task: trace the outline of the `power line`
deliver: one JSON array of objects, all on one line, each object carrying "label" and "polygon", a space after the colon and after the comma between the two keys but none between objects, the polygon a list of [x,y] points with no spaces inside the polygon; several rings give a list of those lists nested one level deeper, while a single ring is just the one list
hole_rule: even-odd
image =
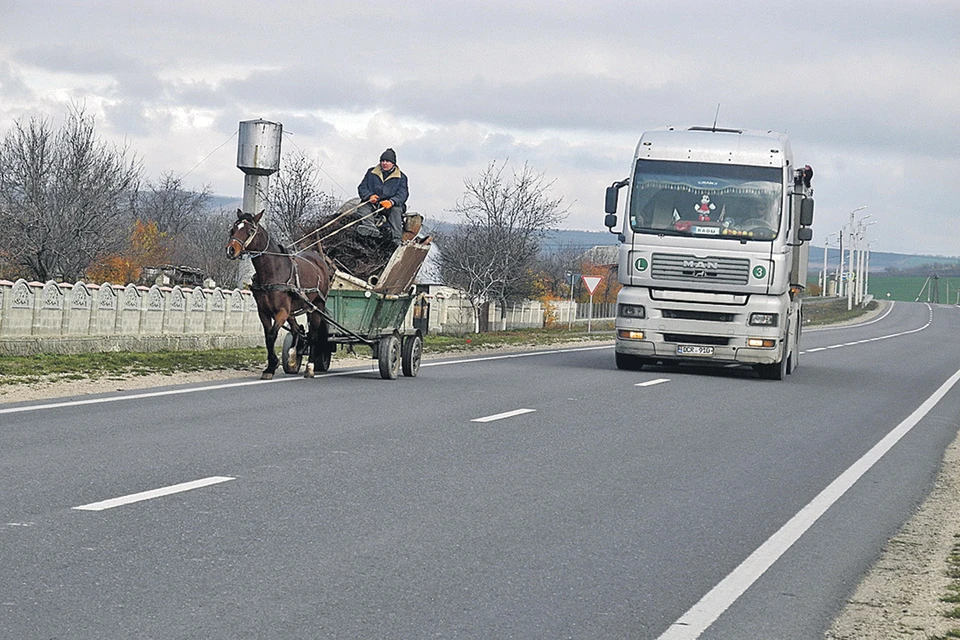
[{"label": "power line", "polygon": [[192,168],[182,176],[181,180],[188,176],[196,169],[207,160],[215,153],[220,149],[228,142],[238,135],[239,126],[227,139],[212,151]]}]

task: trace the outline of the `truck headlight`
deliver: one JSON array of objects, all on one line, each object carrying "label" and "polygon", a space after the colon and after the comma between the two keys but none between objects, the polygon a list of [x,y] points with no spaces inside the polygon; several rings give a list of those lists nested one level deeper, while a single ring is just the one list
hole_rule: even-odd
[{"label": "truck headlight", "polygon": [[618,315],[621,317],[637,319],[644,319],[646,316],[645,311],[645,307],[641,305],[623,304],[622,303],[618,305]]},{"label": "truck headlight", "polygon": [[754,326],[765,326],[774,327],[778,326],[778,322],[779,314],[773,313],[752,313],[749,318],[748,324]]}]

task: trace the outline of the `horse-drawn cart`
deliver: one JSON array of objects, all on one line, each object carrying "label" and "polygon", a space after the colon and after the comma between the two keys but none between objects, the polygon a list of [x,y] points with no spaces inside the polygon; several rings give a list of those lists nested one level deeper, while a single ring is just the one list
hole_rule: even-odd
[{"label": "horse-drawn cart", "polygon": [[[371,348],[373,358],[378,361],[380,376],[385,379],[397,379],[401,370],[405,376],[413,377],[418,374],[423,348],[423,336],[419,330],[405,324],[410,307],[417,297],[413,282],[423,263],[429,250],[429,241],[419,242],[415,240],[397,248],[380,276],[364,281],[338,269],[333,276],[322,313],[328,328],[325,344],[319,344],[320,354],[315,360],[316,368],[325,371],[329,369],[332,354],[339,345],[365,345]],[[297,322],[297,332],[288,332],[283,342],[282,367],[287,374],[294,374],[300,371],[304,355],[309,353],[311,341],[302,326]]]}]

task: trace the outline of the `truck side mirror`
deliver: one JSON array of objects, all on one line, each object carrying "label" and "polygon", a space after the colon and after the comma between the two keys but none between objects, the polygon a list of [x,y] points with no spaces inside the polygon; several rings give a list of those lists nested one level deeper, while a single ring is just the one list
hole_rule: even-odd
[{"label": "truck side mirror", "polygon": [[808,227],[813,224],[814,212],[814,201],[810,198],[805,198],[801,201],[800,208],[799,224],[803,227]]},{"label": "truck side mirror", "polygon": [[[605,212],[608,214],[617,214],[618,198],[619,187],[615,184],[606,188],[605,207]],[[605,221],[606,226],[612,226]],[[604,220],[609,220],[609,215],[608,217]],[[614,225],[616,224],[614,215]]]},{"label": "truck side mirror", "polygon": [[813,239],[813,232],[812,228],[808,227],[802,227],[797,230],[797,237],[799,241],[803,242],[807,242]]},{"label": "truck side mirror", "polygon": [[608,213],[604,219],[604,225],[612,231],[614,227],[616,227],[618,223],[617,215],[614,213]]}]

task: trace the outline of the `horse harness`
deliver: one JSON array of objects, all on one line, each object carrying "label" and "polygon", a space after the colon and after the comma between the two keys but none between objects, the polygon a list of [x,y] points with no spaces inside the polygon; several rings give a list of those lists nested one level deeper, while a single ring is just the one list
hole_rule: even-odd
[{"label": "horse harness", "polygon": [[308,303],[307,294],[318,294],[322,302],[326,303],[326,294],[321,291],[319,276],[316,287],[306,289],[302,288],[300,272],[297,261],[299,257],[287,254],[290,259],[291,269],[291,274],[286,283],[269,283],[265,284],[259,283],[258,278],[259,274],[254,274],[254,278],[249,289],[256,291],[279,291],[296,294]]}]

